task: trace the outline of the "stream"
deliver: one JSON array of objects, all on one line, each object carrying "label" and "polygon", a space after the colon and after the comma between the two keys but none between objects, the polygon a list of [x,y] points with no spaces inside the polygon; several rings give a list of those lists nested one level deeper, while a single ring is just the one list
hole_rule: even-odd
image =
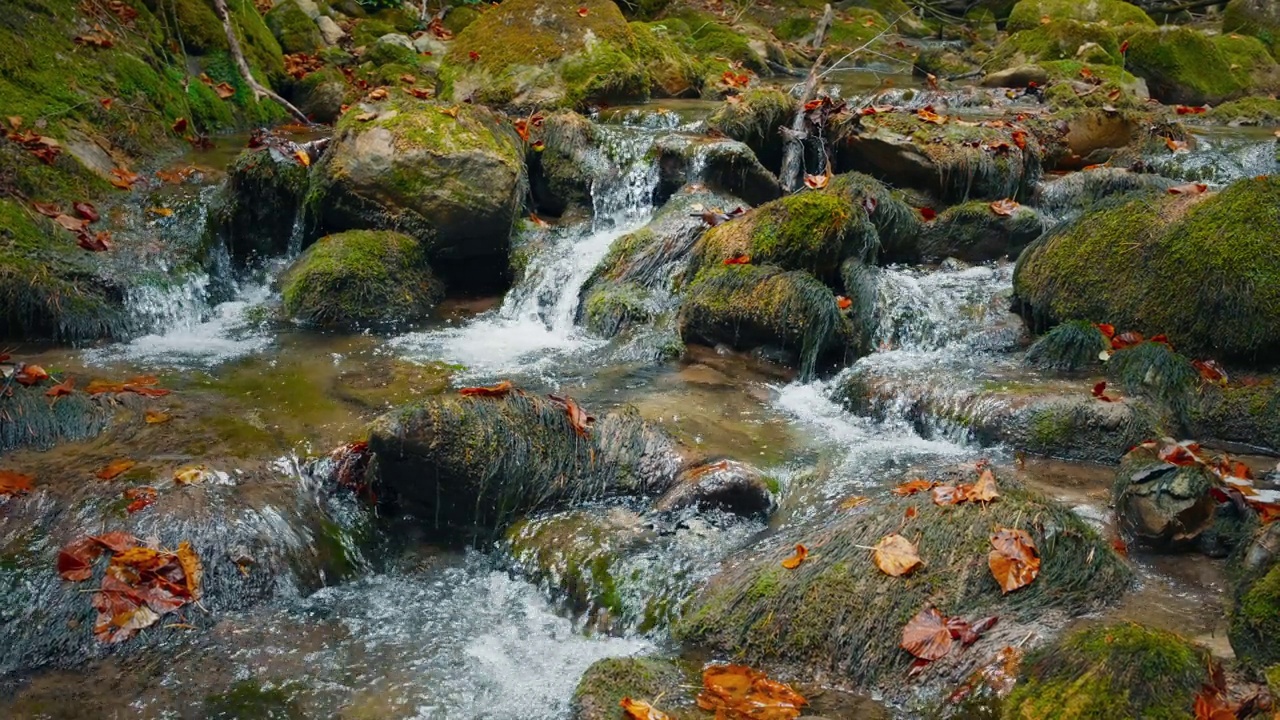
[{"label": "stream", "polygon": [[[175,393],[165,407],[182,429],[116,433],[46,451],[14,450],[3,461],[68,492],[110,457],[128,456],[161,469],[196,460],[236,478],[271,472],[281,483],[307,483],[313,459],[346,442],[379,413],[413,398],[508,379],[534,391],[567,393],[599,414],[628,404],[690,448],[753,463],[781,481],[780,509],[769,525],[753,521],[707,528],[644,562],[678,564],[694,578],[709,577],[722,557],[754,536],[824,516],[844,499],[893,482],[906,471],[987,459],[1069,505],[1107,534],[1114,531],[1108,505],[1112,470],[1083,463],[1018,457],[999,445],[985,445],[966,428],[917,410],[921,394],[945,399],[966,387],[1028,380],[1017,351],[1026,330],[1009,309],[1012,263],[882,268],[873,345],[879,349],[834,377],[800,384],[783,368],[721,348],[690,347],[681,360],[659,363],[640,360],[575,324],[579,292],[614,240],[649,221],[658,176],[647,152],[659,134],[697,125],[709,108],[677,103],[618,109],[602,124],[592,218],[551,228],[518,284],[502,297],[450,298],[431,323],[392,334],[317,333],[280,322],[270,310],[280,302],[274,282],[289,257],[242,275],[194,275],[166,289],[128,298],[132,313],[149,321],[152,330],[129,341],[82,349],[22,347],[26,360],[77,377],[156,375]],[[415,540],[409,532],[384,558],[347,548],[342,573],[323,571],[310,586],[287,588],[267,603],[213,613],[200,631],[171,630],[137,655],[102,653],[73,668],[55,667],[5,682],[0,716],[38,718],[291,717],[564,720],[581,673],[601,658],[671,652],[666,632],[627,627],[601,631],[565,610],[547,589],[511,569],[500,552],[486,548],[458,551]],[[1151,556],[1133,552],[1140,583],[1121,605],[1087,622],[1131,618],[1180,632],[1222,654],[1231,653],[1225,637],[1223,562],[1196,555]],[[1207,141],[1219,162],[1184,161],[1183,173],[1217,182],[1254,173],[1257,147],[1248,132],[1217,131]],[[875,377],[887,399],[868,414],[855,414],[837,402],[838,386],[851,375]],[[891,717],[892,709],[864,697],[826,709],[830,717]],[[215,167],[244,143],[234,136],[195,161]],[[211,172],[205,184],[182,189],[196,206],[220,176]],[[283,513],[273,532],[305,535]],[[846,93],[866,92],[873,81],[851,80]]]}]

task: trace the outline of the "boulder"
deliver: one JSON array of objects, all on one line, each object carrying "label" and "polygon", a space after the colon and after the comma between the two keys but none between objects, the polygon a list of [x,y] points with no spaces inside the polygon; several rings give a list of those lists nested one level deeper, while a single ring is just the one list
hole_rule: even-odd
[{"label": "boulder", "polygon": [[732,460],[705,462],[682,470],[677,476],[674,485],[654,503],[653,509],[664,512],[676,512],[690,507],[702,510],[716,509],[747,517],[768,515],[776,506],[769,484],[771,480],[755,467]]},{"label": "boulder", "polygon": [[1232,33],[1256,37],[1268,46],[1273,57],[1280,61],[1280,6],[1268,0],[1230,0],[1222,14],[1222,29],[1224,33]]},{"label": "boulder", "polygon": [[1126,56],[1126,69],[1146,81],[1152,96],[1164,103],[1190,105],[1217,104],[1246,94],[1249,84],[1249,68],[1236,66],[1212,39],[1195,29],[1181,26],[1168,26],[1137,31],[1129,36]]},{"label": "boulder", "polygon": [[1002,718],[1053,718],[1057,720],[1085,720],[1091,718],[1128,718],[1189,717],[1201,688],[1210,684],[1210,653],[1175,634],[1131,623],[1094,626],[1075,631],[1025,657],[1017,684],[1005,702]]},{"label": "boulder", "polygon": [[1270,453],[1280,452],[1280,388],[1274,376],[1263,376],[1257,383],[1243,384],[1232,383],[1225,385],[1206,383],[1198,386],[1188,413],[1187,427],[1190,435],[1208,440],[1238,443]]},{"label": "boulder", "polygon": [[1082,22],[1070,19],[1060,19],[1013,33],[992,52],[990,67],[1005,68],[1045,61],[1056,61],[1067,60],[1092,64],[1121,65],[1120,40],[1117,35],[1117,29],[1105,24],[1093,22]]},{"label": "boulder", "polygon": [[429,534],[446,538],[484,537],[500,530],[526,512],[554,509],[572,503],[618,496],[643,496],[664,491],[673,481],[678,464],[676,449],[667,437],[641,420],[633,409],[605,414],[579,437],[564,408],[546,399],[516,390],[503,397],[442,397],[416,403],[382,416],[370,428],[369,446],[376,456],[371,471],[376,488],[422,522]]},{"label": "boulder", "polygon": [[1158,550],[1173,550],[1191,546],[1213,525],[1218,504],[1209,491],[1217,485],[1213,474],[1208,469],[1198,464],[1179,466],[1160,459],[1155,448],[1140,446],[1124,455],[1113,488],[1113,502],[1122,528],[1133,537]]},{"label": "boulder", "polygon": [[1153,27],[1157,24],[1140,8],[1122,0],[1090,0],[1084,3],[1073,0],[1020,0],[1012,9],[1008,17],[1007,29],[1012,32],[1037,28],[1042,22],[1042,18],[1047,17],[1051,20],[1072,20],[1105,24],[1118,30],[1148,27]]},{"label": "boulder", "polygon": [[420,245],[414,238],[390,231],[349,231],[323,237],[305,251],[280,278],[284,312],[292,319],[308,325],[349,328],[406,323],[425,319],[443,295],[443,286],[427,265]]},{"label": "boulder", "polygon": [[[325,40],[315,21],[300,6],[298,0],[285,0],[268,11],[264,18],[266,24],[278,41],[283,52],[287,54],[298,53],[313,53],[326,45]],[[304,0],[313,7],[314,3]]]},{"label": "boulder", "polygon": [[532,155],[529,164],[531,193],[539,211],[551,216],[560,216],[572,210],[582,213],[591,212],[593,181],[605,172],[604,163],[597,148],[596,131],[590,120],[572,110],[550,114],[544,119],[542,129],[543,151]]},{"label": "boulder", "polygon": [[1229,614],[1229,639],[1236,656],[1245,667],[1255,672],[1272,668],[1280,663],[1280,649],[1274,639],[1280,635],[1280,562],[1277,554],[1280,550],[1280,524],[1270,523],[1257,532],[1250,542],[1232,561],[1231,571],[1234,581],[1232,591],[1233,601]]},{"label": "boulder", "polygon": [[519,138],[501,117],[482,107],[465,104],[455,107],[397,98],[389,103],[344,114],[319,169],[321,221],[327,230],[384,229],[403,231],[421,241],[430,259],[455,260],[505,256],[509,247],[509,235],[520,205],[524,155]]},{"label": "boulder", "polygon": [[1280,125],[1280,100],[1268,97],[1248,97],[1222,104],[1212,108],[1207,114],[1207,118],[1234,126],[1263,126]]},{"label": "boulder", "polygon": [[1044,221],[1035,210],[1021,205],[1010,215],[1000,215],[994,212],[988,202],[974,201],[949,208],[928,225],[921,243],[921,254],[926,261],[932,261],[953,258],[972,263],[994,260],[1005,256],[1016,258],[1023,249],[1040,235],[1046,227]]},{"label": "boulder", "polygon": [[315,20],[317,27],[325,44],[332,46],[338,45],[348,35],[338,25],[333,19],[327,16],[321,16]]},{"label": "boulder", "polygon": [[798,102],[787,93],[771,88],[750,89],[741,95],[741,101],[736,103],[726,103],[707,120],[709,127],[731,138],[745,143],[756,155],[765,168],[775,173],[780,169],[784,149],[779,127],[790,123],[798,107]]},{"label": "boulder", "polygon": [[[882,690],[890,700],[907,692],[900,681],[913,659],[899,647],[903,624],[930,602],[944,614],[973,621],[998,611],[1002,631],[1021,638],[1018,627],[1025,622],[1043,632],[1045,623],[1061,623],[1064,617],[1088,613],[1117,600],[1131,581],[1131,572],[1097,532],[1071,510],[1002,478],[998,481],[1001,497],[984,508],[967,505],[944,507],[932,503],[927,494],[904,498],[880,493],[870,502],[821,523],[786,528],[731,556],[692,603],[672,632],[683,642],[715,652],[731,653],[741,662],[830,674],[857,688]],[[1035,543],[1042,563],[1035,581],[1023,588],[1004,595],[986,565],[993,526],[1027,530]],[[865,548],[874,546],[888,534],[899,532],[908,507],[916,509],[907,526],[925,564],[906,578],[891,577],[877,569]],[[950,657],[932,670],[960,678],[987,654],[981,639],[969,652]],[[809,559],[790,571],[781,564],[799,542],[810,549]],[[971,468],[948,480],[973,481]],[[993,650],[1002,642],[987,638]]]},{"label": "boulder", "polygon": [[672,713],[677,711],[698,712],[689,700],[686,686],[701,684],[697,673],[673,661],[660,658],[638,657],[601,659],[591,665],[583,675],[574,694],[571,720],[614,720],[620,715],[619,704],[624,697],[655,702],[662,711]]},{"label": "boulder", "polygon": [[336,123],[342,114],[342,108],[347,102],[350,89],[340,70],[327,68],[319,71],[310,73],[294,85],[294,100],[298,107],[315,122],[326,123]]},{"label": "boulder", "polygon": [[1272,241],[1280,231],[1280,177],[1267,176],[1239,180],[1217,193],[1118,198],[1043,236],[1021,254],[1014,277],[1014,288],[1020,310],[1037,329],[1068,319],[1085,319],[1151,335],[1166,334],[1175,347],[1193,356],[1232,357],[1271,361],[1280,349],[1280,248]]},{"label": "boulder", "polygon": [[688,184],[700,184],[713,191],[741,198],[751,205],[759,205],[776,199],[782,194],[777,177],[762,165],[752,150],[745,143],[725,138],[708,138],[672,133],[661,138],[656,144],[660,174],[661,193],[668,194]]},{"label": "boulder", "polygon": [[228,168],[226,189],[222,205],[215,213],[215,221],[234,262],[241,266],[259,263],[268,258],[284,255],[290,248],[290,243],[300,244],[302,240],[299,212],[309,183],[307,167],[273,148],[243,150]]}]

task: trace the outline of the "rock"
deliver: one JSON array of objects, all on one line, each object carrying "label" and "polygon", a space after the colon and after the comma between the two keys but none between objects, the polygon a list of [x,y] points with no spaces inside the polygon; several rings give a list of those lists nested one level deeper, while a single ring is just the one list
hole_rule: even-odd
[{"label": "rock", "polygon": [[335,123],[342,114],[342,108],[347,99],[348,86],[340,71],[326,68],[309,74],[298,82],[295,91],[295,101],[300,109],[315,122],[326,123]]},{"label": "rock", "polygon": [[1021,676],[1005,704],[1003,718],[1054,718],[1060,720],[1084,720],[1088,718],[1187,717],[1201,688],[1210,683],[1209,670],[1211,659],[1207,651],[1172,633],[1131,623],[1094,626],[1076,631],[1030,654],[1023,660]]},{"label": "rock", "polygon": [[1273,57],[1280,60],[1280,8],[1273,2],[1266,0],[1229,0],[1222,14],[1222,28],[1224,35],[1233,33],[1255,37],[1267,44]]},{"label": "rock", "polygon": [[[325,45],[325,41],[312,16],[308,15],[302,8],[299,0],[285,0],[273,8],[265,15],[264,19],[273,34],[279,42],[282,50],[287,54],[298,53],[313,53]],[[310,0],[301,0],[314,9],[316,5]]]},{"label": "rock", "polygon": [[454,39],[440,71],[440,98],[457,102],[468,98],[478,103],[522,109],[583,107],[592,102],[647,98],[650,80],[644,66],[636,58],[636,38],[615,4],[606,0],[585,0],[581,5],[588,13],[579,17],[578,7],[544,0],[515,0],[481,14]]},{"label": "rock", "polygon": [[419,53],[429,53],[435,58],[442,60],[448,50],[449,45],[443,41],[437,38],[432,33],[426,33],[415,39],[413,43],[415,51]]},{"label": "rock", "polygon": [[[314,0],[292,0],[303,13],[311,20],[316,21],[322,16],[321,10]],[[277,6],[284,3],[277,3],[273,2],[273,6]],[[289,0],[282,0],[286,2]]]},{"label": "rock", "polygon": [[1208,118],[1234,126],[1257,126],[1280,125],[1280,100],[1267,97],[1248,97],[1218,105],[1207,113]]},{"label": "rock", "polygon": [[664,491],[674,479],[677,463],[675,448],[663,434],[643,422],[632,409],[602,415],[582,439],[575,432],[564,409],[540,397],[517,392],[502,398],[441,397],[417,403],[384,415],[371,426],[369,444],[376,455],[372,475],[378,488],[423,522],[430,534],[445,537],[483,537],[506,526],[522,514],[589,500],[620,496],[641,496]]},{"label": "rock", "polygon": [[1280,387],[1273,376],[1264,376],[1257,384],[1238,385],[1233,383],[1225,386],[1208,383],[1199,386],[1188,414],[1187,426],[1190,436],[1211,440],[1240,443],[1272,453],[1280,452]]},{"label": "rock", "polygon": [[1232,592],[1234,601],[1229,614],[1229,639],[1236,656],[1245,667],[1255,672],[1273,667],[1280,662],[1280,649],[1274,641],[1280,634],[1280,560],[1280,525],[1272,523],[1262,527],[1241,554],[1233,559],[1232,574],[1235,580]]},{"label": "rock", "polygon": [[1020,65],[992,72],[983,77],[981,85],[987,87],[1025,88],[1033,85],[1038,86],[1048,85],[1049,75],[1048,71],[1038,65]]},{"label": "rock", "polygon": [[603,175],[607,170],[597,148],[596,130],[590,120],[576,112],[564,111],[548,115],[543,122],[543,134],[544,150],[531,158],[529,167],[531,192],[539,211],[551,216],[561,216],[570,210],[588,214],[592,209],[592,191],[595,179]]},{"label": "rock", "polygon": [[856,217],[864,214],[875,229],[878,249],[866,259],[883,263],[918,262],[920,237],[924,231],[921,215],[901,191],[889,187],[872,177],[856,172],[846,172],[831,178],[824,191],[847,198],[853,205]]},{"label": "rock", "polygon": [[59,443],[83,440],[97,436],[107,428],[123,402],[126,408],[137,410],[135,398],[127,396],[118,399],[77,393],[59,398],[57,402],[51,402],[45,395],[51,382],[41,386],[29,387],[9,383],[7,392],[0,396],[0,452],[7,453],[22,447],[46,450]]},{"label": "rock", "polygon": [[707,139],[678,134],[663,136],[656,144],[662,186],[668,193],[689,183],[701,183],[711,190],[741,198],[751,205],[759,205],[778,198],[782,194],[777,177],[763,166],[749,147],[743,143],[725,138]]},{"label": "rock", "polygon": [[1271,282],[1280,270],[1280,250],[1272,240],[1280,230],[1280,177],[1268,176],[1239,180],[1217,193],[1174,195],[1112,201],[1034,242],[1020,257],[1013,281],[1020,310],[1037,330],[1067,319],[1102,319],[1116,326],[1150,335],[1165,333],[1176,348],[1192,356],[1229,357],[1271,361],[1280,347],[1280,283]]},{"label": "rock", "polygon": [[335,46],[348,36],[337,24],[333,19],[327,16],[321,16],[315,20],[317,27],[325,43],[330,46]]},{"label": "rock", "polygon": [[1173,550],[1190,546],[1213,525],[1217,503],[1209,491],[1217,485],[1211,472],[1200,465],[1178,466],[1159,459],[1155,449],[1139,446],[1123,457],[1113,489],[1113,500],[1121,526],[1129,533],[1157,550]]},{"label": "rock", "polygon": [[635,58],[644,65],[649,79],[649,94],[655,98],[698,98],[706,91],[711,91],[720,78],[715,72],[715,67],[710,62],[700,61],[688,53],[672,34],[668,25],[661,21],[649,24],[634,22],[629,24],[635,39]]},{"label": "rock", "polygon": [[308,168],[271,148],[244,150],[229,166],[225,197],[215,216],[219,232],[237,265],[243,266],[260,263],[268,258],[284,255],[289,249],[291,241],[301,243],[302,237],[294,238],[303,199],[308,187]]},{"label": "rock", "polygon": [[[1067,616],[1087,613],[1117,600],[1132,580],[1130,571],[1097,532],[1071,510],[999,477],[1000,498],[985,508],[939,507],[926,497],[883,497],[821,523],[784,529],[729,557],[672,630],[677,640],[715,652],[731,652],[738,661],[758,666],[802,667],[809,673],[829,673],[860,689],[882,691],[890,702],[908,692],[900,682],[913,658],[900,650],[903,623],[930,602],[946,615],[973,620],[998,612],[1001,632],[1017,638],[1027,634],[1018,624],[1029,623],[1040,632]],[[1043,562],[1037,578],[1026,588],[1004,595],[986,567],[992,527],[1018,527],[1030,532]],[[873,566],[866,550],[888,534],[898,532],[908,506],[917,509],[911,535],[926,563],[908,579],[889,577]],[[948,677],[962,677],[1003,642],[989,637],[966,652],[940,661]],[[789,570],[780,564],[800,542],[822,557]],[[946,478],[968,483],[975,476],[971,467]]]},{"label": "rock", "polygon": [[1066,60],[1081,63],[1111,65],[1120,65],[1123,58],[1119,50],[1120,40],[1117,36],[1117,30],[1107,25],[1094,22],[1082,22],[1070,19],[1059,19],[1013,33],[993,51],[990,61],[991,67],[1002,68],[1015,67],[1037,62]]},{"label": "rock", "polygon": [[685,298],[678,317],[680,336],[685,343],[697,342],[713,346],[722,343],[738,349],[765,349],[779,352],[797,367],[801,379],[813,378],[821,361],[843,359],[853,331],[849,321],[838,306],[835,295],[829,288],[804,271],[785,271],[777,267],[750,264],[709,267],[698,274],[685,291]]},{"label": "rock", "polygon": [[673,512],[690,507],[706,510],[717,509],[743,516],[767,516],[775,507],[775,501],[769,487],[769,480],[756,468],[733,460],[712,461],[684,469],[677,477],[674,486],[654,503],[653,509],[664,512]]},{"label": "rock", "polygon": [[280,279],[284,310],[291,319],[310,325],[348,328],[411,322],[426,318],[443,295],[443,287],[427,265],[418,241],[408,236],[388,231],[350,231],[323,237],[304,252]]},{"label": "rock", "polygon": [[413,41],[409,36],[399,33],[388,33],[378,38],[378,44],[384,44],[396,46],[412,52],[417,52]]},{"label": "rock", "polygon": [[863,116],[858,120],[848,119],[832,130],[839,166],[871,174],[896,187],[920,190],[947,202],[982,199],[1018,198],[1028,196],[1041,175],[1044,150],[1033,134],[1024,134],[1021,148],[1010,127],[970,126],[950,122],[940,125],[929,123],[914,113],[896,111]]},{"label": "rock", "polygon": [[921,254],[927,261],[944,259],[949,257],[972,263],[989,261],[1007,256],[1016,258],[1020,252],[1043,232],[1046,224],[1033,209],[1022,205],[1009,216],[999,215],[992,211],[990,203],[974,201],[949,208],[929,224],[921,244]]},{"label": "rock", "polygon": [[1105,201],[1115,202],[1114,198],[1127,193],[1137,193],[1144,196],[1164,193],[1178,182],[1156,174],[1134,172],[1124,168],[1103,167],[1085,172],[1077,172],[1046,180],[1038,186],[1030,203],[1046,215],[1072,218],[1083,212],[1093,209]]},{"label": "rock", "polygon": [[797,101],[785,92],[770,88],[749,90],[741,95],[742,99],[739,103],[726,103],[709,118],[707,126],[749,146],[767,170],[776,173],[780,168],[784,149],[782,139],[776,128],[791,122],[798,105]]},{"label": "rock", "polygon": [[1092,0],[1083,3],[1072,0],[1020,0],[1010,11],[1007,28],[1011,32],[1037,28],[1046,16],[1053,20],[1074,20],[1082,22],[1103,23],[1111,27],[1127,29],[1153,27],[1157,24],[1140,8],[1122,0]]},{"label": "rock", "polygon": [[[521,199],[522,152],[520,141],[507,122],[482,106],[459,105],[456,118],[443,111],[453,109],[439,104],[405,100],[394,100],[373,110],[358,110],[344,115],[317,171],[322,188],[321,217],[323,226],[330,231],[363,228],[392,229],[407,233],[422,242],[430,261],[505,257],[509,247],[509,236]],[[363,122],[357,119],[367,112],[377,112],[376,118]]]},{"label": "rock", "polygon": [[1190,105],[1216,104],[1244,95],[1249,87],[1248,68],[1236,68],[1215,42],[1201,32],[1188,27],[1170,26],[1139,31],[1128,37],[1129,46],[1126,55],[1126,66],[1130,72],[1146,80],[1152,96],[1164,103]]},{"label": "rock", "polygon": [[[622,698],[628,697],[656,702],[663,712],[675,712],[678,708],[673,707],[677,698],[687,696],[684,686],[701,684],[700,678],[673,661],[659,658],[630,657],[603,659],[592,664],[583,675],[574,694],[571,720],[613,720],[619,716],[619,704]],[[657,699],[668,698],[665,703]]]}]

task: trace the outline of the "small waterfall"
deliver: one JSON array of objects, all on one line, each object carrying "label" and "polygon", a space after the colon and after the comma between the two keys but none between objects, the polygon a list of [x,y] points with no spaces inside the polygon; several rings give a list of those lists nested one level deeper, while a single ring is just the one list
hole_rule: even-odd
[{"label": "small waterfall", "polygon": [[595,174],[591,186],[593,216],[590,222],[549,231],[538,241],[542,246],[530,262],[522,281],[509,291],[500,308],[459,328],[408,334],[392,341],[393,346],[410,358],[443,359],[463,365],[471,377],[526,373],[540,373],[559,367],[568,356],[601,345],[601,341],[582,332],[574,322],[581,289],[616,239],[642,226],[653,213],[652,198],[658,183],[658,168],[649,156],[653,141],[653,132],[639,128],[598,125],[596,129],[598,162],[589,163]]}]

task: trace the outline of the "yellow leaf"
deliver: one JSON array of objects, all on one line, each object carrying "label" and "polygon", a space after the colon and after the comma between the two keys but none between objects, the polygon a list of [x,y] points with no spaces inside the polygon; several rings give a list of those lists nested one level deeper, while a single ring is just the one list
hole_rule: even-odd
[{"label": "yellow leaf", "polygon": [[895,533],[885,537],[874,547],[873,560],[875,564],[882,572],[893,577],[898,577],[908,574],[923,564],[918,554],[916,546],[904,537]]},{"label": "yellow leaf", "polygon": [[159,217],[168,217],[172,216],[174,212],[171,208],[163,207],[153,207],[148,209],[148,212]]},{"label": "yellow leaf", "polygon": [[174,479],[177,484],[184,485],[198,484],[204,481],[209,474],[208,469],[204,466],[193,466],[180,469],[174,473]]},{"label": "yellow leaf", "polygon": [[808,550],[806,546],[802,544],[797,544],[793,555],[781,561],[782,566],[787,569],[794,569],[800,566],[805,560],[808,554]]}]

